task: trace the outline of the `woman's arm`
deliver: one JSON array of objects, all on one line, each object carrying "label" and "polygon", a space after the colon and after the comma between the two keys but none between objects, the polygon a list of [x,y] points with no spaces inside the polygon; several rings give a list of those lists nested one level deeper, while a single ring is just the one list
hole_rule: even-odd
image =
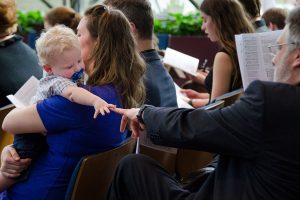
[{"label": "woman's arm", "polygon": [[8,113],[4,120],[2,124],[2,129],[8,132],[16,134],[21,133],[27,133],[42,132],[46,132],[46,129],[37,111],[37,109],[36,104],[23,108],[17,108],[13,109],[10,113]]},{"label": "woman's arm", "polygon": [[228,54],[227,54],[223,52],[218,52],[220,53],[217,53],[214,60],[213,71],[213,84],[212,88],[211,99],[213,99],[228,92],[229,92],[232,75],[233,67],[232,62]]},{"label": "woman's arm", "polygon": [[200,93],[194,90],[190,89],[181,89],[180,92],[184,94],[189,98],[191,99],[195,99],[200,98],[200,99],[209,98],[209,94],[207,93]]}]

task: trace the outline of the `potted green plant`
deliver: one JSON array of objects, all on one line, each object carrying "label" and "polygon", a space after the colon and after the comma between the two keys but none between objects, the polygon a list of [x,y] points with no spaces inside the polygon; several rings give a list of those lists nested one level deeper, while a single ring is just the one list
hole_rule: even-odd
[{"label": "potted green plant", "polygon": [[41,12],[39,11],[31,11],[25,12],[17,11],[17,22],[19,26],[18,31],[18,33],[24,37],[24,41],[29,44],[33,49],[34,47],[36,37],[40,34],[40,33],[43,28],[43,16]]},{"label": "potted green plant", "polygon": [[163,49],[169,47],[177,50],[197,58],[200,60],[200,66],[205,60],[209,61],[207,63],[210,67],[213,63],[213,60],[215,55],[218,50],[217,44],[211,42],[205,35],[201,28],[203,21],[199,12],[196,12],[185,15],[181,13],[169,13],[167,18],[163,19],[155,19],[154,24],[154,30],[159,39],[159,47]]},{"label": "potted green plant", "polygon": [[154,29],[155,33],[177,35],[203,35],[203,31],[201,29],[202,23],[202,19],[199,12],[195,12],[197,13],[192,13],[185,15],[181,13],[169,13],[167,18],[163,19],[155,19],[154,22]]}]

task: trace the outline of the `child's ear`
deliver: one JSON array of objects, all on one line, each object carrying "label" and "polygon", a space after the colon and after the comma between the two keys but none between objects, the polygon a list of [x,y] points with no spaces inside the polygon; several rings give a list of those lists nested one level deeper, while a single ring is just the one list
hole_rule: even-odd
[{"label": "child's ear", "polygon": [[52,72],[52,67],[50,65],[46,64],[44,66],[43,64],[43,69],[49,74],[53,73]]}]

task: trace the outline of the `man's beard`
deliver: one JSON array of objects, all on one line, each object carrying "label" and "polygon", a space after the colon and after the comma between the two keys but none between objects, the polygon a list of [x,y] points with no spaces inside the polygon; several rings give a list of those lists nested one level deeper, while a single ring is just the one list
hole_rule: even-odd
[{"label": "man's beard", "polygon": [[288,62],[287,63],[288,59],[289,53],[286,53],[284,56],[283,60],[279,63],[279,66],[276,66],[275,69],[274,74],[275,72],[274,77],[274,81],[277,82],[287,83],[288,80],[291,76],[291,72],[289,71]]}]

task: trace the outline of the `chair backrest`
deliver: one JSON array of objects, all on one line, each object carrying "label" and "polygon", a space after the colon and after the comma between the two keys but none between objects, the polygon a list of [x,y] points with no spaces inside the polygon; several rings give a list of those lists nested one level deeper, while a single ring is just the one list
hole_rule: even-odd
[{"label": "chair backrest", "polygon": [[[201,168],[208,164],[213,158],[213,154],[208,152],[192,150],[184,149],[178,149],[177,153],[176,162],[175,168],[176,174],[179,178],[185,177],[189,173]],[[207,110],[211,110],[221,108],[223,107],[225,102],[221,100],[220,100],[203,107],[202,108]]]},{"label": "chair backrest", "polygon": [[[197,169],[211,161],[213,154],[208,153],[206,152],[187,150],[182,149],[178,149],[176,153],[171,152],[162,150],[160,149],[149,146],[143,145],[141,143],[140,148],[140,153],[148,156],[159,162],[161,166],[165,169],[171,174],[175,173],[182,175],[186,172],[188,172],[192,170]],[[209,110],[223,107],[224,103],[224,101],[218,101],[216,102],[208,105],[202,108],[208,110]]]},{"label": "chair backrest", "polygon": [[106,195],[115,172],[115,170],[120,159],[126,155],[131,153],[134,151],[136,140],[130,138],[129,141],[117,148],[104,152],[97,154],[84,157],[78,164],[74,171],[71,179],[69,184],[65,199],[79,200],[92,199],[106,199]]},{"label": "chair backrest", "polygon": [[[1,153],[3,148],[7,145],[12,144],[13,140],[13,134],[8,133],[2,130],[2,128],[0,128],[0,153]],[[0,125],[2,126],[3,121],[5,117],[14,107],[13,105],[8,105],[10,106],[7,106],[0,108]]]},{"label": "chair backrest", "polygon": [[148,156],[155,160],[165,169],[171,174],[173,174],[175,171],[176,153],[172,153],[167,151],[162,150],[151,147],[150,146],[140,145],[140,153]]},{"label": "chair backrest", "polygon": [[228,93],[226,93],[218,97],[216,97],[213,101],[212,99],[212,103],[222,100],[224,101],[224,107],[229,106],[234,103],[234,102],[240,98],[244,91],[243,88],[239,88],[241,89],[238,89]]},{"label": "chair backrest", "polygon": [[203,107],[202,108],[206,110],[211,110],[224,107],[225,101],[221,100],[220,100],[218,101],[217,101],[213,103],[211,103]]}]

